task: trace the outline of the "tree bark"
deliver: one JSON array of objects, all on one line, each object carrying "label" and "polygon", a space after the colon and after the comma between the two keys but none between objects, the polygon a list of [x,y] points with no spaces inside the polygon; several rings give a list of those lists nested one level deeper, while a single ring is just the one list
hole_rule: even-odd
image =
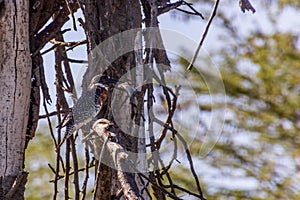
[{"label": "tree bark", "polygon": [[[136,34],[133,34],[125,40],[115,37],[112,42],[107,44],[101,51],[101,56],[94,54],[99,53],[94,49],[102,42],[116,34],[132,29],[141,28],[142,18],[140,2],[132,0],[120,1],[121,0],[113,1],[109,0],[99,1],[86,1],[84,14],[85,18],[84,27],[86,32],[88,43],[89,61],[89,65],[83,80],[83,91],[87,88],[92,77],[96,75],[104,73],[114,78],[119,79],[126,76],[127,80],[131,80],[134,86],[140,86],[135,77],[137,64],[134,51],[121,55],[114,60],[110,61],[112,63],[107,63],[105,59],[112,57],[121,49],[128,49],[128,45],[134,47],[135,43],[135,39],[138,32],[136,29]],[[136,153],[141,149],[145,154],[145,143],[137,137],[130,137],[136,132],[135,136],[139,133],[138,127],[134,127],[141,122],[141,114],[134,121],[139,123],[132,125],[130,113],[130,104],[128,98],[124,93],[117,96],[118,103],[123,102],[123,105],[118,105],[115,103],[111,103],[119,113],[115,114],[112,106],[108,106],[108,110],[107,113],[114,116],[102,116],[102,117],[117,121],[117,125],[121,127],[124,134],[120,136],[122,143],[127,150]],[[99,199],[104,196],[108,196],[116,194],[121,188],[120,177],[118,181],[117,171],[106,165],[100,163],[101,172],[98,185],[100,189],[96,191],[98,192],[95,199]],[[101,61],[95,64],[94,64],[92,60],[97,58]],[[140,106],[138,112],[139,114],[143,112],[143,106]],[[127,98],[128,102],[124,103],[125,102],[119,99],[126,99]],[[107,187],[108,182],[112,186],[111,188]],[[111,174],[111,176],[106,176],[107,174]],[[138,158],[130,158],[135,160]],[[136,175],[130,174],[134,177]],[[143,97],[141,99],[143,103]]]},{"label": "tree bark", "polygon": [[29,46],[29,6],[27,0],[11,1],[8,0],[3,2],[0,8],[0,96],[0,158],[0,199],[13,199],[15,200],[24,199],[25,184],[27,179],[27,173],[23,172],[24,164],[24,152],[26,131],[27,127],[30,98],[31,84],[31,62]]}]

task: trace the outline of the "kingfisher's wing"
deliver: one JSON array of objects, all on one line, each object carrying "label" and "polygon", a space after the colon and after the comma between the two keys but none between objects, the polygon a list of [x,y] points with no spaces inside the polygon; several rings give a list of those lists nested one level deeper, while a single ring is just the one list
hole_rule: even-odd
[{"label": "kingfisher's wing", "polygon": [[76,103],[73,108],[73,114],[74,122],[76,125],[80,123],[86,123],[86,121],[90,121],[96,116],[100,109],[99,100],[100,93],[97,90],[97,88],[94,88],[84,92],[83,93]]},{"label": "kingfisher's wing", "polygon": [[102,99],[104,89],[100,87],[94,87],[90,89],[87,89],[89,90],[83,92],[81,96],[77,101],[76,103],[70,111],[64,118],[61,123],[56,127],[66,127],[66,131],[67,133],[72,132],[73,129],[78,129],[90,122],[94,119],[100,110],[102,104],[103,98]]}]

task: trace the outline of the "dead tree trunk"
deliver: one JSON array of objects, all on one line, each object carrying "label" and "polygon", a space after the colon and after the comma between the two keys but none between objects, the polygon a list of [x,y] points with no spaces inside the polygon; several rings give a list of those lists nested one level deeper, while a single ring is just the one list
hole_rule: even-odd
[{"label": "dead tree trunk", "polygon": [[16,199],[14,200],[24,199],[25,184],[27,179],[27,173],[23,171],[24,165],[24,150],[30,100],[31,82],[31,62],[29,46],[29,8],[28,1],[21,0],[19,1],[1,1],[0,4],[0,76],[0,137],[0,199]]},{"label": "dead tree trunk", "polygon": [[[128,0],[124,1],[116,1],[106,0],[104,1],[86,1],[84,13],[85,19],[83,26],[86,32],[88,43],[89,61],[89,65],[83,81],[83,90],[86,89],[92,77],[98,74],[104,74],[117,79],[127,78],[135,88],[138,84],[136,78],[136,69],[137,65],[135,53],[132,47],[132,51],[119,56],[114,60],[109,60],[110,57],[121,49],[128,48],[128,46],[134,46],[135,41],[138,31],[137,31],[127,38],[127,42],[118,37],[116,37],[102,49],[100,46],[100,53],[97,49],[102,42],[115,35],[127,30],[141,28],[142,18],[141,9],[139,1]],[[146,148],[143,148],[144,143],[136,137],[129,137],[134,133],[137,137],[139,127],[144,127],[140,124],[141,120],[141,113],[143,110],[143,103],[142,101],[134,121],[137,127],[131,125],[132,118],[130,116],[130,105],[128,97],[123,93],[117,95],[118,102],[114,101],[112,96],[113,105],[108,106],[106,111],[103,117],[113,121],[122,129],[120,136],[120,140],[125,148],[130,151],[135,153]],[[122,188],[125,197],[127,192],[122,187],[122,183],[118,178],[121,171],[113,169],[105,164],[100,163],[100,176],[97,185],[97,193],[94,199],[105,199],[105,197],[115,196]],[[128,178],[135,182],[135,174],[127,174]],[[127,99],[127,103],[122,105],[117,103],[124,102],[120,99]],[[136,188],[138,182],[133,184]],[[96,57],[98,62],[94,62]],[[117,108],[118,112],[114,113]],[[113,187],[108,187],[109,184]],[[140,100],[143,101],[143,97]],[[132,158],[133,160],[138,158]]]}]

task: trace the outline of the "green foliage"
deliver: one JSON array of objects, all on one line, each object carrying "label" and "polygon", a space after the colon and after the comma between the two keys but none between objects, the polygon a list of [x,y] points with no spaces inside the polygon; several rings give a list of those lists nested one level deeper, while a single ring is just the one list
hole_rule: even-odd
[{"label": "green foliage", "polygon": [[[226,90],[227,100],[227,112],[222,137],[207,157],[199,159],[209,165],[209,169],[217,170],[208,179],[207,169],[201,169],[200,174],[208,199],[295,199],[300,199],[300,176],[299,172],[300,148],[300,77],[300,52],[297,48],[298,36],[294,33],[288,31],[284,32],[276,31],[277,21],[272,21],[276,16],[269,16],[275,31],[271,33],[265,33],[259,30],[255,30],[245,37],[238,34],[239,38],[235,38],[235,45],[226,45],[218,51],[211,52],[212,56],[216,55]],[[197,73],[193,74],[194,81],[203,82],[194,90],[201,96],[207,95],[207,89],[203,80]],[[198,138],[193,141],[199,145],[190,145],[192,152],[199,152],[200,148],[199,144],[203,142],[203,138]],[[285,7],[295,3],[294,8],[297,8],[298,1],[281,1],[279,6]],[[185,184],[187,177],[179,174],[178,178]],[[206,103],[198,105],[204,111],[208,111]],[[212,78],[216,78],[202,70],[201,74]],[[211,134],[208,140],[214,141],[216,136]],[[179,62],[185,67],[186,63],[183,59]],[[230,28],[229,32],[235,29],[231,23]],[[225,181],[214,185],[215,181]],[[208,67],[210,65],[208,61],[204,61]],[[229,23],[233,20],[223,19]],[[225,33],[227,28],[223,27]],[[278,2],[273,2],[276,6]],[[265,9],[260,6],[260,10]]]},{"label": "green foliage", "polygon": [[278,2],[279,8],[281,8],[281,9],[287,6],[290,6],[296,8],[300,8],[300,2],[297,0],[281,0],[279,1]]},{"label": "green foliage", "polygon": [[37,132],[35,137],[29,144],[26,151],[26,158],[25,169],[29,172],[28,181],[26,185],[25,195],[25,199],[33,200],[44,199],[51,199],[53,194],[53,188],[52,190],[53,185],[49,182],[53,176],[53,174],[48,166],[49,161],[55,159],[54,154],[54,146],[50,141],[48,136],[41,132]]},{"label": "green foliage", "polygon": [[[229,54],[223,51],[222,55],[224,59],[221,69],[227,96],[227,105],[229,112],[233,113],[233,117],[226,118],[222,138],[214,147],[213,151],[203,160],[220,172],[216,179],[232,179],[233,185],[236,178],[242,181],[248,179],[256,180],[256,187],[249,189],[243,189],[245,185],[241,185],[241,189],[233,188],[226,182],[222,185],[215,185],[208,181],[204,181],[205,188],[209,199],[299,199],[300,183],[300,178],[297,171],[300,148],[299,127],[300,111],[300,81],[299,77],[300,67],[299,61],[300,53],[296,48],[296,39],[291,33],[275,33],[271,35],[264,35],[260,33],[251,35],[240,48],[248,49],[239,54]],[[199,152],[200,145],[190,145],[192,152]],[[203,87],[197,90],[202,95]],[[204,109],[208,105],[199,105]],[[199,75],[194,78],[199,82]],[[186,182],[186,175],[181,181]],[[199,137],[198,144],[203,142]],[[251,73],[244,72],[249,69]],[[215,136],[211,135],[211,141]]]},{"label": "green foliage", "polygon": [[[239,113],[241,117],[246,116],[256,120],[262,123],[255,123],[253,127],[248,125],[247,128],[263,128],[258,131],[269,132],[270,125],[274,125],[276,131],[286,133],[295,132],[299,114],[297,110],[300,106],[300,101],[299,90],[300,80],[298,76],[300,69],[300,65],[298,60],[300,53],[295,47],[295,42],[293,36],[289,34],[274,33],[276,34],[269,36],[254,35],[249,38],[246,45],[251,46],[251,49],[238,57],[232,57],[225,55],[227,60],[229,60],[230,65],[224,64],[223,76],[227,94],[236,98],[248,97],[246,102],[251,107],[243,107],[235,108],[235,112]],[[238,62],[246,59],[254,65],[259,66],[259,71],[253,76],[246,76],[242,74],[243,66]],[[262,40],[263,44],[256,45],[256,40]],[[291,127],[284,129],[284,124],[291,124]],[[228,103],[234,104],[234,100]],[[288,134],[291,136],[297,134]],[[242,127],[246,127],[245,123]],[[294,138],[289,138],[293,140]]]}]

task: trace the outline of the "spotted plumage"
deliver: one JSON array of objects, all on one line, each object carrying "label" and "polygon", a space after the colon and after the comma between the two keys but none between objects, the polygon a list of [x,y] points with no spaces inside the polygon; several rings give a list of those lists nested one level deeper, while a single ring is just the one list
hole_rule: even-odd
[{"label": "spotted plumage", "polygon": [[94,77],[91,82],[87,90],[83,92],[81,96],[70,110],[68,114],[64,118],[61,124],[58,125],[58,127],[66,127],[65,139],[67,138],[77,130],[88,123],[92,121],[97,115],[108,98],[108,92],[109,88],[113,87],[117,80],[103,75]]}]

